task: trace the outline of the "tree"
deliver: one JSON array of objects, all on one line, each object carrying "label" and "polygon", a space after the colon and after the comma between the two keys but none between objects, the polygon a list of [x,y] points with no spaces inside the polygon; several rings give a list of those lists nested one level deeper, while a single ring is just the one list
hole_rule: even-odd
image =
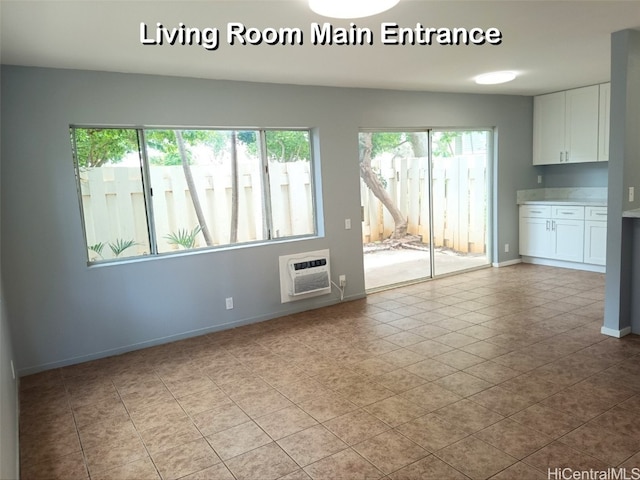
[{"label": "tree", "polygon": [[128,129],[77,128],[72,131],[75,132],[75,153],[79,167],[90,168],[96,168],[108,164],[112,164],[119,163],[128,154],[138,150],[138,138],[136,130]]},{"label": "tree", "polygon": [[435,157],[446,158],[455,156],[454,142],[463,135],[461,131],[444,131],[442,132],[438,132],[434,134],[434,151],[433,153]]},{"label": "tree", "polygon": [[[310,161],[310,154],[308,133],[303,130],[269,130],[265,132],[266,146],[266,151],[268,160],[278,162]],[[260,146],[257,140],[255,131],[242,131],[237,134],[238,138],[246,147],[248,153],[255,156],[259,156],[259,152]]]},{"label": "tree", "polygon": [[237,150],[237,131],[231,131],[231,171],[232,193],[230,240],[232,244],[237,242],[238,225],[239,193],[238,159]]},{"label": "tree", "polygon": [[[386,152],[400,153],[403,148],[406,155],[423,156],[428,156],[428,136],[422,133],[376,132],[378,133],[366,132],[360,134],[360,176],[371,191],[382,203],[392,216],[395,226],[392,238],[397,239],[403,238],[407,233],[408,222],[385,189],[382,181],[377,173],[373,169],[371,163],[372,158],[381,153]],[[266,131],[266,147],[267,155],[270,161],[284,162],[310,160],[311,153],[309,147],[308,133],[304,131]],[[259,145],[256,139],[255,132],[239,132],[238,139],[245,144],[249,153],[258,154]]]},{"label": "tree", "polygon": [[187,155],[184,139],[180,130],[174,130],[174,133],[178,150],[181,160],[183,170],[194,209],[199,225],[207,246],[212,246],[213,243],[196,189],[190,165],[190,160]]},{"label": "tree", "polygon": [[[209,130],[146,130],[145,137],[147,145],[161,154],[150,156],[150,163],[157,165],[181,165],[201,232],[208,247],[213,243],[199,199],[190,166],[192,162],[186,143],[193,145],[205,143],[211,146],[215,151],[219,151],[226,140],[220,132]],[[73,130],[75,134],[75,150],[78,166],[86,168],[97,168],[107,164],[119,164],[127,154],[139,151],[137,130],[131,129],[88,129],[78,128]]]},{"label": "tree", "polygon": [[360,153],[360,175],[366,185],[371,191],[381,202],[391,215],[394,221],[395,227],[391,239],[400,239],[407,235],[408,220],[402,213],[384,187],[379,177],[373,170],[371,163],[373,156],[381,151],[388,150],[396,148],[404,142],[400,136],[402,134],[388,133],[375,134],[378,141],[374,144],[372,132],[362,132],[359,137]]}]

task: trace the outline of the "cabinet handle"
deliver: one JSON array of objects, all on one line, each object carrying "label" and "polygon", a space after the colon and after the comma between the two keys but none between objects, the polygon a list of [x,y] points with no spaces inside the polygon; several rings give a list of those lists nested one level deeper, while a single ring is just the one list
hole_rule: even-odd
[{"label": "cabinet handle", "polygon": [[533,213],[537,213],[539,214],[543,212],[536,210],[532,210],[529,212]]},{"label": "cabinet handle", "polygon": [[572,215],[576,213],[574,212],[561,211],[561,212],[558,213],[569,215]]},{"label": "cabinet handle", "polygon": [[556,223],[557,222],[553,221],[551,223],[551,230],[554,231],[556,230]]},{"label": "cabinet handle", "polygon": [[598,216],[605,216],[608,214],[606,213],[598,212],[594,213]]},{"label": "cabinet handle", "polygon": [[546,230],[549,231],[550,229],[550,222],[548,219],[546,222]]},{"label": "cabinet handle", "polygon": [[569,162],[569,151],[566,151],[565,154],[565,162]]},{"label": "cabinet handle", "polygon": [[564,162],[563,161],[563,152],[560,152],[560,163]]}]

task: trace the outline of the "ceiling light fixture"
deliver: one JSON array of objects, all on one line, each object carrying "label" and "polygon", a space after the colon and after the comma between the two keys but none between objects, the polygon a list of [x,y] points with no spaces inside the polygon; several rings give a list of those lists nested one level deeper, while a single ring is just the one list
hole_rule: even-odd
[{"label": "ceiling light fixture", "polygon": [[309,0],[309,6],[311,10],[320,15],[333,18],[360,18],[379,14],[392,8],[399,3],[399,0]]},{"label": "ceiling light fixture", "polygon": [[492,72],[480,75],[474,78],[476,84],[485,85],[490,85],[506,83],[514,80],[517,76],[515,72],[511,71],[499,71],[495,72]]}]

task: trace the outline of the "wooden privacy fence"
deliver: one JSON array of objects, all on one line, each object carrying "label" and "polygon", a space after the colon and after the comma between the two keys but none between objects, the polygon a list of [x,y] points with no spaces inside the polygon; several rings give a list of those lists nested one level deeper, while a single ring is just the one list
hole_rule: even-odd
[{"label": "wooden privacy fence", "polygon": [[[102,242],[113,242],[119,238],[138,242],[137,253],[142,254],[149,252],[144,196],[142,188],[140,167],[115,166],[98,168],[81,172],[81,190],[88,246]],[[269,171],[273,227],[272,236],[279,237],[314,233],[314,228],[309,162],[270,163]],[[193,230],[198,223],[182,166],[151,166],[150,170],[155,227],[159,252],[167,252],[179,248],[167,242],[166,236],[181,229]],[[191,167],[198,195],[214,245],[230,244],[232,185],[230,167],[195,165]],[[259,162],[241,162],[239,167],[238,212],[238,242],[246,242],[266,239],[266,223],[262,168]],[[200,233],[197,237],[196,247],[206,246]]]},{"label": "wooden privacy fence", "polygon": [[[435,248],[446,247],[462,253],[486,253],[487,188],[486,155],[482,154],[433,159],[433,223]],[[408,233],[421,236],[423,243],[429,244],[429,177],[428,160],[424,158],[400,158],[378,157],[372,160],[372,166],[386,185],[387,191],[408,221]],[[363,244],[388,239],[394,231],[394,222],[389,212],[361,181],[361,192],[364,215],[363,228]]]}]

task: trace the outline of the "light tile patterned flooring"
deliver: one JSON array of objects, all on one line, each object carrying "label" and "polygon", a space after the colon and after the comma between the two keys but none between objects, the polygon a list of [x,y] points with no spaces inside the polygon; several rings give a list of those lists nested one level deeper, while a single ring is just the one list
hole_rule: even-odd
[{"label": "light tile patterned flooring", "polygon": [[521,265],[499,269],[487,269],[379,293],[361,300],[26,377],[21,380],[21,478],[102,479],[333,479],[545,479],[547,468],[602,469],[612,466],[640,467],[640,337],[632,336],[619,340],[601,335],[604,275],[529,265]]}]

